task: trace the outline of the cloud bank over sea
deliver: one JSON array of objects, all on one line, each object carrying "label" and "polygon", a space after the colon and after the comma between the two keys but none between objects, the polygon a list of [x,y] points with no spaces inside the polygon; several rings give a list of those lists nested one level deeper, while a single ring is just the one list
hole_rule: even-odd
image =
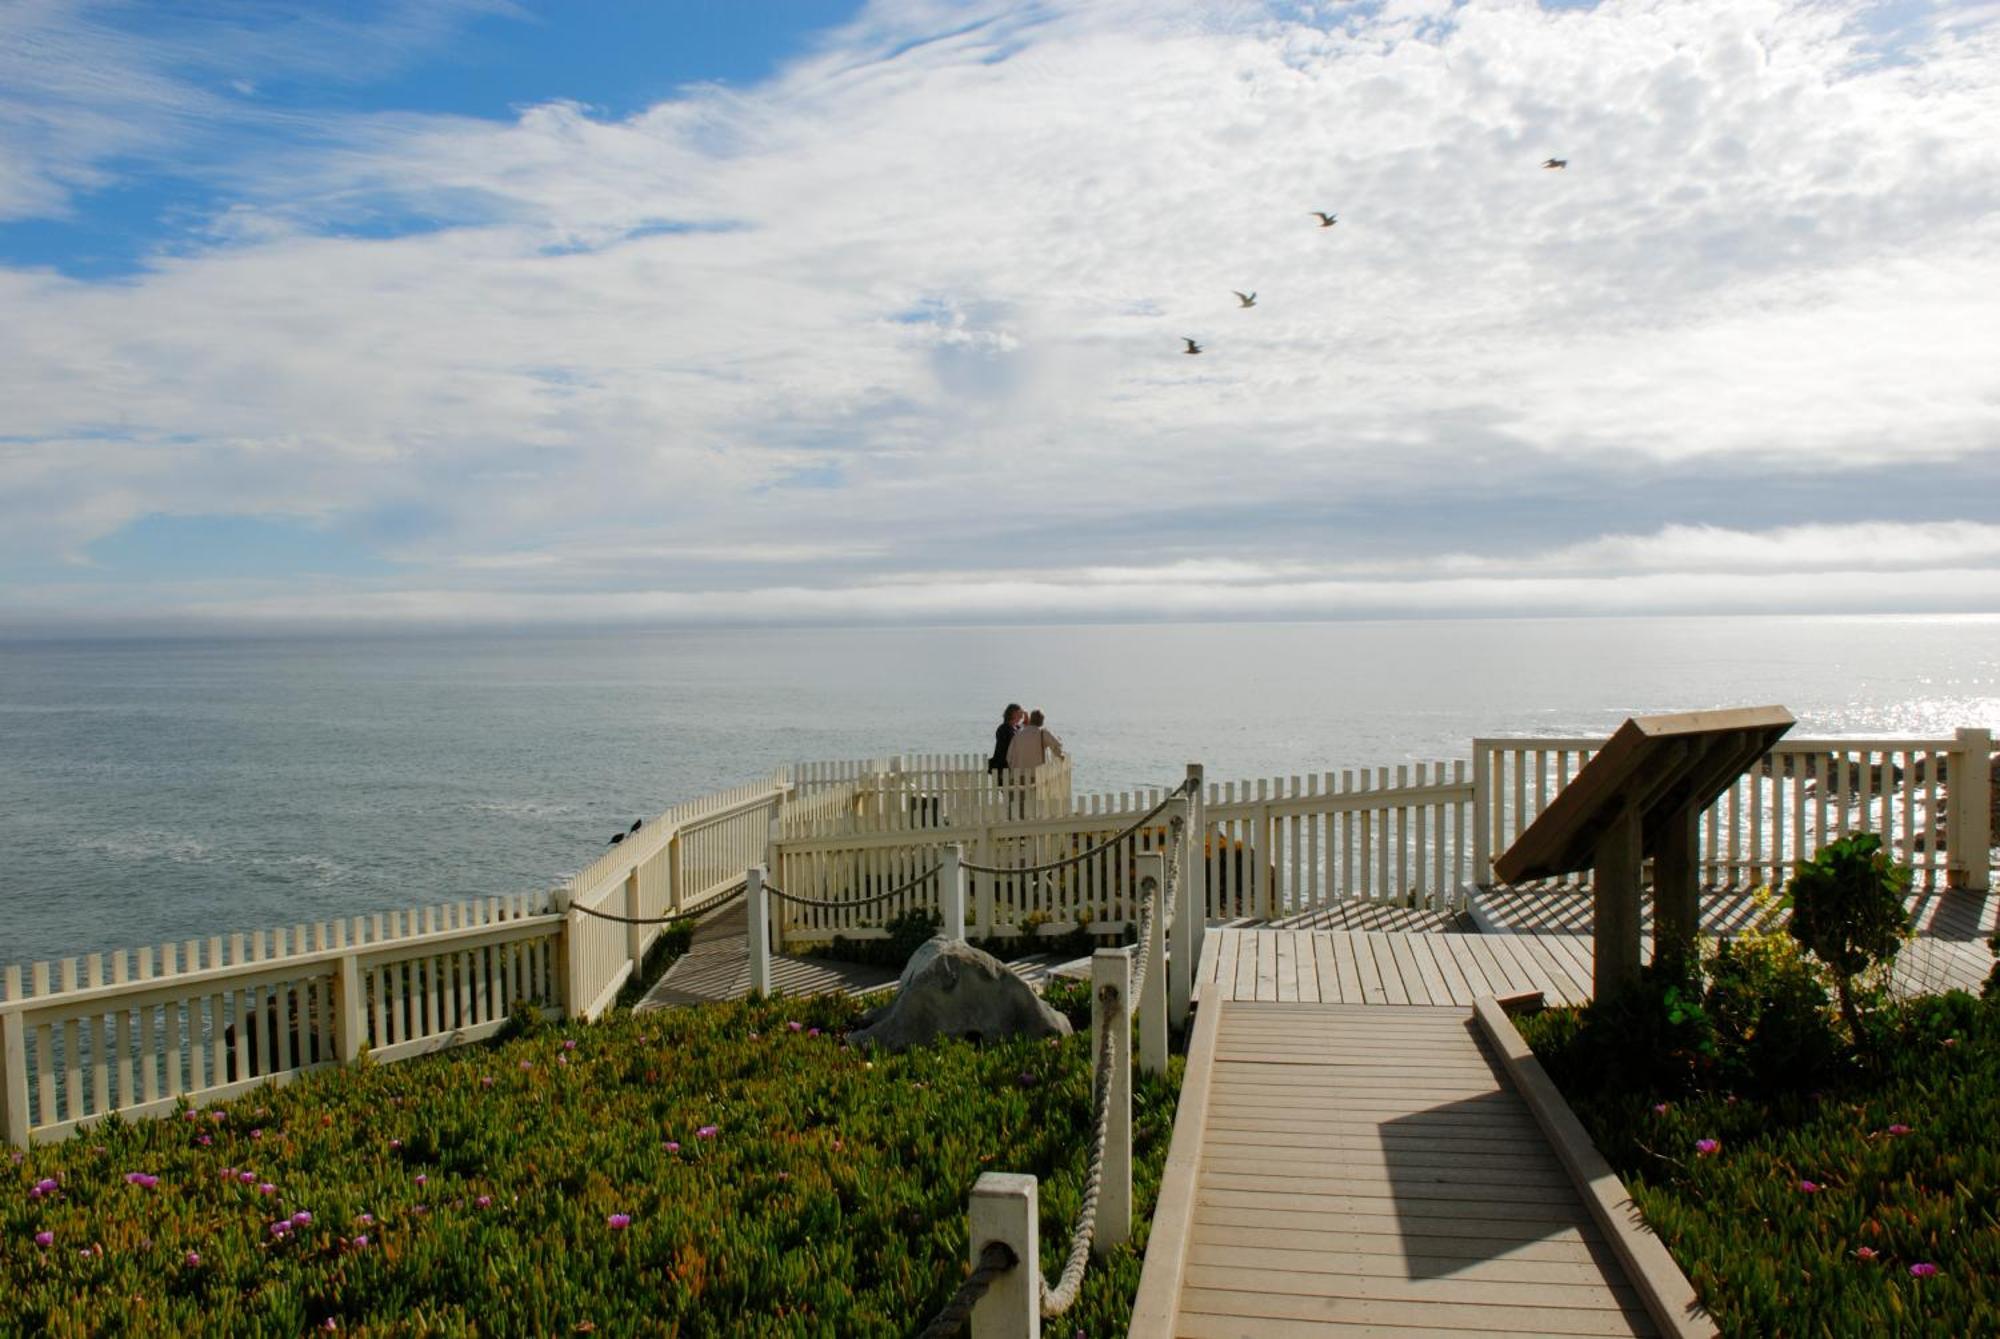
[{"label": "cloud bank over sea", "polygon": [[2000,612],[2000,5],[1785,3],[975,4],[882,0],[790,38],[765,68],[618,99],[579,74],[554,95],[478,112],[410,92],[586,21],[568,8],[464,3],[162,17],[136,7],[43,1],[0,11],[0,633],[674,622],[1309,617],[1797,610]]}]

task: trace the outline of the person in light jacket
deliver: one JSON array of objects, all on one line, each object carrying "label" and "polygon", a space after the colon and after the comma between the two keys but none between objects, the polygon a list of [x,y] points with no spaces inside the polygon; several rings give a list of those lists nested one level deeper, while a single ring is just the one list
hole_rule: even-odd
[{"label": "person in light jacket", "polygon": [[1044,712],[1037,708],[1027,717],[1027,723],[1014,736],[1007,750],[1007,768],[1015,773],[1026,772],[1042,765],[1049,757],[1062,758],[1066,757],[1062,742],[1046,725]]}]

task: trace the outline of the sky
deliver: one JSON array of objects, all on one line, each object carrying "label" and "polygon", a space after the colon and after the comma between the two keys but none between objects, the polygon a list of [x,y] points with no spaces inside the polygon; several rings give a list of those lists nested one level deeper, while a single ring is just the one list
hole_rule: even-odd
[{"label": "sky", "polygon": [[914,622],[1794,612],[2000,612],[2000,3],[1660,0],[1590,4],[895,0],[368,0],[364,3],[0,0],[0,635],[267,632],[759,622]]}]

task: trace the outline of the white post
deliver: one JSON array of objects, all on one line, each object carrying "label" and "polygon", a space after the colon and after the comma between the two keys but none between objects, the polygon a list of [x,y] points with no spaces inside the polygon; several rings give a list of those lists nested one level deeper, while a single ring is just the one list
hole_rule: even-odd
[{"label": "white post", "polygon": [[939,899],[942,912],[943,933],[950,941],[959,942],[966,940],[966,872],[963,867],[963,847],[955,843],[944,846],[940,853],[940,868],[937,876]]},{"label": "white post", "polygon": [[1946,829],[1948,860],[1955,886],[1970,891],[1987,892],[1991,882],[1992,732],[1986,728],[1962,728],[1957,731],[1957,749],[1953,756],[1949,776],[1949,808]]},{"label": "white post", "polygon": [[[626,945],[632,980],[639,979],[646,949],[648,926],[629,922],[626,926]],[[636,866],[627,876],[624,889],[624,914],[630,922],[637,922],[641,916],[640,883],[638,870]]]},{"label": "white post", "polygon": [[358,959],[349,953],[338,960],[336,981],[337,1011],[336,1050],[341,1063],[353,1063],[359,1059],[366,1040],[364,1013],[364,995]]},{"label": "white post", "polygon": [[1016,1266],[994,1280],[983,1297],[973,1305],[970,1329],[972,1339],[1038,1339],[1041,1334],[1038,1184],[1033,1175],[986,1172],[977,1178],[969,1203],[969,1250],[975,1267],[985,1246],[996,1242],[1008,1246],[1016,1256]]},{"label": "white post", "polygon": [[565,1017],[571,1020],[584,1020],[589,1000],[583,997],[587,984],[584,967],[583,914],[574,908],[574,893],[571,888],[560,889],[559,906],[552,908],[565,914],[562,936],[556,957],[560,965],[559,997],[562,1001]]},{"label": "white post", "polygon": [[772,977],[769,900],[764,888],[765,870],[760,866],[752,866],[746,872],[746,899],[748,915],[748,940],[750,989],[753,995],[767,996],[771,993]]},{"label": "white post", "polygon": [[1113,1046],[1108,1104],[1108,1127],[1093,1253],[1101,1255],[1129,1239],[1132,1209],[1131,1156],[1131,1067],[1129,1061],[1131,1018],[1129,1008],[1132,960],[1128,950],[1098,949],[1092,958],[1092,1072],[1105,1045]]},{"label": "white post", "polygon": [[1192,927],[1193,931],[1191,968],[1199,964],[1205,943],[1206,922],[1210,909],[1207,798],[1204,764],[1191,762],[1188,766],[1188,776],[1194,783],[1190,799],[1189,829],[1190,843],[1190,893],[1196,912]]},{"label": "white post", "polygon": [[[767,859],[762,867],[764,880],[770,881],[772,871],[783,873],[779,860],[781,855],[778,841],[777,824],[774,820],[770,826],[767,842]],[[785,941],[785,916],[780,914],[770,918],[770,942],[775,952],[783,952]],[[784,887],[781,880],[778,886]]]},{"label": "white post", "polygon": [[25,1026],[19,1011],[0,1012],[0,1117],[4,1117],[4,1129],[7,1142],[18,1148],[26,1148],[29,1143],[28,1083],[25,1055]]},{"label": "white post", "polygon": [[1481,740],[1475,738],[1472,742],[1473,760],[1473,793],[1471,808],[1473,849],[1470,881],[1477,887],[1491,886],[1493,853],[1491,849],[1493,828],[1492,753]]},{"label": "white post", "polygon": [[1190,1011],[1194,966],[1198,950],[1194,947],[1199,933],[1196,923],[1201,914],[1195,895],[1196,876],[1190,846],[1193,802],[1185,794],[1170,806],[1167,812],[1170,821],[1177,817],[1183,821],[1179,849],[1169,851],[1169,858],[1180,861],[1180,872],[1172,912],[1168,1018],[1174,1028],[1185,1028]]},{"label": "white post", "polygon": [[666,904],[670,913],[677,914],[682,910],[684,876],[681,866],[682,847],[680,834],[677,828],[669,837],[664,849],[664,868],[667,885]]},{"label": "white post", "polygon": [[1148,1074],[1163,1074],[1166,1068],[1168,1028],[1167,1011],[1167,964],[1165,960],[1165,919],[1169,909],[1164,905],[1166,857],[1161,851],[1139,853],[1137,860],[1137,878],[1142,897],[1153,903],[1153,913],[1148,931],[1148,944],[1144,950],[1150,955],[1150,964],[1137,1003],[1139,1030],[1139,1059],[1142,1070]]}]

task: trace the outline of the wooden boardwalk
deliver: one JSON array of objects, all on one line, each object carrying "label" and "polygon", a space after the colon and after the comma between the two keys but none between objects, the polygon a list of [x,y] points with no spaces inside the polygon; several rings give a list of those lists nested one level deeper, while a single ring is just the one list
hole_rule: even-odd
[{"label": "wooden boardwalk", "polygon": [[[1338,1335],[1649,1335],[1658,1331],[1543,1134],[1462,1006],[1238,1002],[1217,991],[1202,1004],[1210,1037],[1187,1082],[1202,1085],[1195,1133],[1176,1125],[1175,1154],[1187,1160],[1178,1176],[1171,1163],[1147,1258],[1133,1333],[1203,1339],[1286,1339]],[[1180,1142],[1198,1132],[1196,1151]]]}]

